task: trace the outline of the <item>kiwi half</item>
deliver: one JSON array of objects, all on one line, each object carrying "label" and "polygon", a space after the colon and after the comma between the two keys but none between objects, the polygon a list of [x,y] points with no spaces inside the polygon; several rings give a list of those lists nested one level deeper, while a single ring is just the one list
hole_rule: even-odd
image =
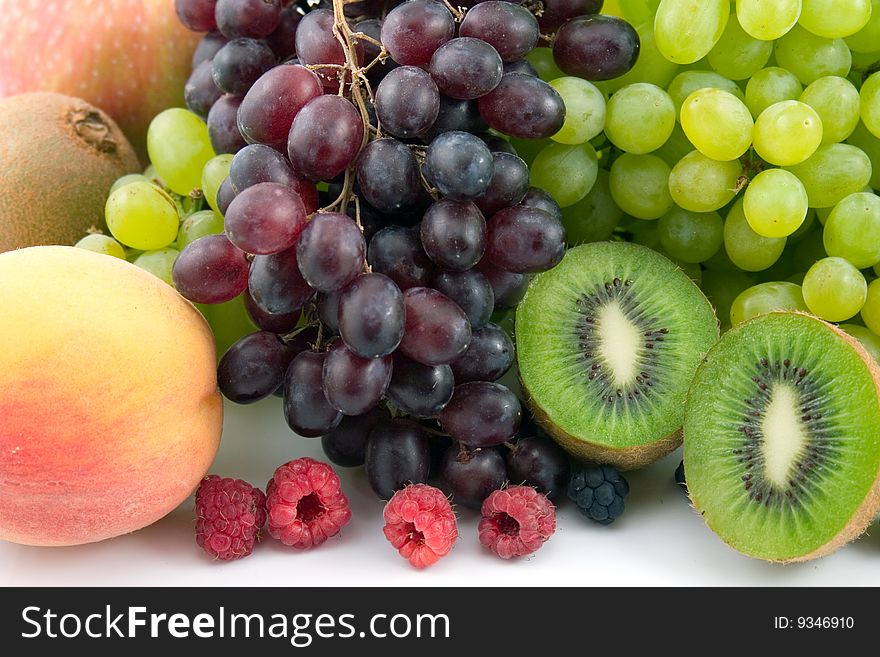
[{"label": "kiwi half", "polygon": [[693,503],[710,527],[729,545],[749,556],[780,562],[809,560],[829,553],[862,534],[880,508],[880,369],[857,341],[829,324],[805,314],[773,312],[748,321],[731,329],[714,347],[696,373],[687,401],[684,428],[684,459],[688,488]]},{"label": "kiwi half", "polygon": [[517,311],[515,333],[520,374],[527,401],[538,423],[573,456],[628,469],[643,467],[668,453],[680,445],[685,395],[698,364],[718,338],[718,324],[711,305],[690,278],[668,259],[647,247],[621,242],[599,242],[572,248],[555,268],[535,277]]}]

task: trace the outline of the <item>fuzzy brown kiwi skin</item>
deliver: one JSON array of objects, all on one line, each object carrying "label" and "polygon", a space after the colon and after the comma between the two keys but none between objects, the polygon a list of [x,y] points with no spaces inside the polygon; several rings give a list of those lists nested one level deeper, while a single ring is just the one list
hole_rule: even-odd
[{"label": "fuzzy brown kiwi skin", "polygon": [[[769,559],[773,563],[786,564],[804,562],[828,555],[852,541],[860,537],[871,524],[880,511],[880,469],[878,469],[874,482],[862,503],[854,513],[847,524],[829,541],[810,553],[789,559]],[[854,349],[867,366],[873,380],[878,397],[878,403],[880,403],[880,367],[859,341],[837,327],[811,314],[798,311],[773,312],[780,315],[793,314],[802,315],[828,327]],[[703,518],[709,528],[716,531],[702,513],[701,506],[689,488],[688,493],[693,507]],[[746,555],[752,558],[759,558]]]}]

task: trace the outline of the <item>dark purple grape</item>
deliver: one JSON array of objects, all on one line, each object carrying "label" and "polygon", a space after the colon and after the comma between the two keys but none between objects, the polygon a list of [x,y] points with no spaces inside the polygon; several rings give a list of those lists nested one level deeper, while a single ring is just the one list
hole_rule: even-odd
[{"label": "dark purple grape", "polygon": [[306,210],[300,197],[292,188],[276,183],[261,183],[247,188],[238,194],[229,206],[225,215],[225,232],[231,242],[247,253],[266,255],[280,252],[294,246],[306,227]]},{"label": "dark purple grape", "polygon": [[293,336],[286,339],[286,344],[289,351],[294,354],[294,357],[299,354],[306,351],[313,351],[318,343],[319,331],[316,326],[308,326],[297,330]]},{"label": "dark purple grape", "polygon": [[285,334],[294,330],[299,321],[302,312],[298,310],[285,314],[276,314],[268,313],[258,306],[251,296],[247,289],[244,294],[245,308],[250,319],[257,327],[265,331],[277,334]]},{"label": "dark purple grape", "polygon": [[[370,18],[356,23],[353,29],[356,32],[360,32],[377,41],[381,41],[381,31],[382,21],[377,18]],[[375,63],[367,72],[368,77],[374,84],[379,82],[391,71],[399,65],[390,57],[386,57],[384,64],[380,61]],[[369,65],[379,57],[381,51],[379,47],[373,43],[368,41],[361,41],[364,52],[364,64]]]},{"label": "dark purple grape", "polygon": [[271,182],[291,187],[300,197],[308,214],[315,212],[319,206],[318,192],[314,184],[297,176],[284,155],[269,147],[259,143],[247,146],[237,153],[231,162],[229,178],[234,191],[238,193],[256,184]]},{"label": "dark purple grape", "polygon": [[339,333],[338,314],[338,308],[341,292],[331,292],[329,293],[319,293],[316,298],[315,304],[318,317],[326,333],[335,335]]},{"label": "dark purple grape", "polygon": [[639,56],[640,42],[638,34],[632,26],[623,19],[607,15],[592,15],[573,19],[565,23],[558,31],[552,47],[554,60],[558,67],[567,74],[593,81],[609,80],[622,76],[634,66]]},{"label": "dark purple grape", "polygon": [[280,21],[282,0],[217,0],[215,12],[217,26],[222,33],[229,38],[244,37],[259,38],[268,36],[276,29]]},{"label": "dark purple grape", "polygon": [[249,265],[245,253],[232,244],[224,234],[204,236],[188,244],[181,252],[174,264],[172,274],[174,285],[180,294],[195,303],[212,304],[221,303],[232,300],[247,288],[248,272]]},{"label": "dark purple grape", "polygon": [[361,147],[364,134],[364,124],[361,116],[352,103],[343,97],[330,94],[315,98],[306,104],[293,120],[287,144],[289,158],[295,170],[307,178],[314,180],[329,180],[343,172],[356,157]]},{"label": "dark purple grape", "polygon": [[283,65],[271,69],[256,80],[245,96],[239,111],[238,120],[240,130],[249,142],[265,144],[286,153],[287,141],[294,118],[307,103],[323,94],[323,86],[315,73],[300,65]]},{"label": "dark purple grape", "polygon": [[453,200],[468,200],[480,196],[487,190],[494,172],[494,162],[490,150],[483,141],[471,134],[459,131],[449,131],[441,134],[434,138],[427,150],[424,173],[428,181],[443,195]]},{"label": "dark purple grape", "polygon": [[412,207],[418,202],[422,191],[418,162],[415,156],[407,146],[393,138],[383,138],[368,143],[361,151],[357,164],[357,181],[363,197],[369,204],[381,212],[389,213],[396,212]]},{"label": "dark purple grape", "polygon": [[292,360],[285,375],[283,385],[283,410],[288,426],[295,432],[304,437],[319,437],[339,425],[343,417],[341,413],[331,406],[324,393],[322,382],[324,364],[327,354],[310,351],[303,351]]},{"label": "dark purple grape", "polygon": [[521,408],[519,400],[509,389],[502,385],[483,381],[466,383],[456,386],[452,399],[439,415],[439,420],[444,430],[455,439],[473,448],[489,447],[503,443],[516,434],[521,418]]},{"label": "dark purple grape", "polygon": [[264,42],[247,38],[237,38],[230,41],[221,48],[213,58],[213,78],[215,83],[223,92],[238,96],[244,96],[257,79],[276,64],[275,56],[271,49]]},{"label": "dark purple grape", "polygon": [[484,41],[494,47],[505,63],[520,59],[530,52],[536,46],[539,36],[538,22],[530,11],[512,2],[496,1],[481,2],[468,11],[459,28],[459,34],[463,37],[473,37]]},{"label": "dark purple grape", "polygon": [[487,146],[492,153],[506,153],[511,155],[518,156],[518,154],[514,146],[506,139],[497,135],[487,132],[477,133],[477,135]]},{"label": "dark purple grape", "polygon": [[495,381],[503,376],[513,364],[515,356],[514,344],[506,332],[496,324],[488,323],[480,328],[473,331],[471,342],[467,350],[457,359],[450,364],[457,383],[461,384],[472,381]]},{"label": "dark purple grape", "polygon": [[457,271],[464,271],[474,266],[482,257],[485,250],[486,236],[486,221],[475,203],[442,199],[429,206],[420,225],[420,238],[425,252],[434,263],[441,267]]},{"label": "dark purple grape", "polygon": [[571,19],[592,14],[597,14],[601,11],[604,0],[543,0],[544,9],[538,21],[543,32],[551,33],[567,21]]},{"label": "dark purple grape", "polygon": [[445,295],[433,289],[422,287],[414,287],[403,292],[405,308],[405,329],[399,348],[402,353],[412,359],[427,365],[438,365],[451,363],[466,350],[471,338],[471,327],[463,310]]},{"label": "dark purple grape", "polygon": [[364,358],[354,353],[341,341],[337,341],[328,352],[324,363],[323,380],[324,393],[332,406],[346,415],[359,415],[365,413],[379,403],[388,387],[392,373],[392,357]]},{"label": "dark purple grape", "polygon": [[450,40],[454,35],[455,25],[452,15],[446,7],[434,0],[411,0],[394,8],[384,19],[381,29],[381,40],[395,62],[400,64],[424,67],[428,65],[434,52],[444,43]]},{"label": "dark purple grape", "polygon": [[230,179],[227,177],[221,184],[217,194],[217,210],[223,217],[235,196],[235,194]]},{"label": "dark purple grape", "polygon": [[494,173],[489,186],[485,193],[473,200],[484,216],[491,216],[501,209],[519,204],[525,196],[529,188],[529,170],[527,165],[520,157],[504,152],[493,152],[494,166]]},{"label": "dark purple grape", "polygon": [[445,95],[459,99],[476,99],[488,93],[498,85],[503,74],[503,64],[497,50],[483,40],[467,37],[460,37],[448,41],[436,50],[431,59],[429,70],[439,90]]},{"label": "dark purple grape", "polygon": [[491,127],[505,134],[524,139],[536,139],[547,138],[559,131],[565,119],[565,106],[561,97],[555,89],[541,79],[521,73],[511,73],[503,76],[501,82],[493,91],[479,99],[478,104],[481,115]]},{"label": "dark purple grape", "polygon": [[505,75],[509,73],[519,73],[535,77],[539,77],[539,74],[532,64],[527,59],[520,59],[504,64],[503,72]]},{"label": "dark purple grape", "polygon": [[216,29],[217,25],[215,17],[215,6],[218,0],[175,0],[175,7],[176,13],[181,23],[188,29],[197,32],[209,32]]},{"label": "dark purple grape", "polygon": [[337,427],[333,428],[321,438],[322,447],[325,454],[332,463],[341,467],[356,467],[364,465],[366,456],[366,447],[370,432],[378,422],[390,420],[389,413],[383,408],[377,407],[364,414],[355,416],[345,416]]},{"label": "dark purple grape", "polygon": [[456,131],[475,133],[482,132],[488,127],[481,117],[476,101],[455,99],[441,94],[438,116],[426,135],[432,138],[443,132]]},{"label": "dark purple grape", "polygon": [[226,94],[220,97],[210,109],[207,119],[207,124],[210,141],[216,154],[235,154],[245,147],[247,143],[239,129],[237,119],[238,110],[242,101],[241,97]]},{"label": "dark purple grape", "polygon": [[437,118],[440,106],[440,96],[437,86],[429,74],[420,68],[409,66],[401,66],[388,73],[378,86],[375,97],[376,112],[382,128],[392,135],[403,138],[412,137],[422,134],[430,128]]},{"label": "dark purple grape", "polygon": [[289,314],[302,308],[304,304],[312,298],[315,292],[304,280],[299,269],[296,256],[296,248],[293,247],[276,254],[255,256],[252,261],[248,283],[248,288],[254,302],[265,312],[272,314]]},{"label": "dark purple grape", "polygon": [[455,505],[479,511],[484,501],[493,491],[500,489],[507,480],[507,472],[504,459],[497,449],[492,448],[471,450],[454,443],[446,452],[441,463],[439,477],[442,486],[452,497]]},{"label": "dark purple grape", "polygon": [[497,267],[485,258],[476,266],[487,278],[493,289],[496,311],[513,308],[522,300],[528,287],[529,279],[526,274],[507,271]]},{"label": "dark purple grape", "polygon": [[397,491],[412,483],[424,483],[427,479],[429,471],[430,455],[429,443],[426,432],[415,422],[403,419],[393,419],[377,423],[370,432],[367,444],[365,462],[367,475],[370,486],[381,499],[389,499]]},{"label": "dark purple grape", "polygon": [[[443,459],[447,450],[451,448],[455,443],[447,436],[429,434],[430,465],[429,468],[429,479],[435,479],[439,477]],[[439,424],[434,420],[422,421],[423,426],[433,431],[441,431]]]},{"label": "dark purple grape", "polygon": [[565,250],[565,235],[562,223],[546,212],[525,206],[517,206],[499,211],[488,221],[488,234],[486,256],[493,264],[504,269],[521,273],[533,273],[547,270],[554,266],[561,260]]},{"label": "dark purple grape", "polygon": [[342,289],[364,270],[366,247],[362,233],[355,223],[345,213],[322,213],[315,214],[302,233],[297,246],[297,257],[301,273],[310,286],[321,292],[332,292]]},{"label": "dark purple grape", "polygon": [[553,499],[566,490],[570,469],[568,456],[560,446],[548,439],[534,436],[518,439],[506,456],[507,470],[512,484],[523,484],[531,486]]},{"label": "dark purple grape", "polygon": [[351,203],[346,207],[346,214],[353,219],[359,219],[363,235],[368,244],[376,233],[387,225],[385,219],[378,211],[364,203],[357,204]]},{"label": "dark purple grape", "polygon": [[405,307],[403,294],[391,279],[379,273],[366,273],[360,275],[347,287],[342,291],[339,302],[338,314],[339,332],[344,342],[356,353],[366,358],[384,356],[392,353],[399,345],[404,333],[405,323]]},{"label": "dark purple grape", "polygon": [[520,205],[545,211],[561,222],[563,217],[561,209],[551,195],[543,189],[535,187],[530,187],[523,199],[520,201]]},{"label": "dark purple grape", "polygon": [[[320,8],[307,13],[300,22],[296,32],[295,46],[297,55],[303,65],[328,64],[338,66],[347,65],[346,57],[343,49],[333,32],[333,28],[335,20],[332,9]],[[316,71],[324,86],[333,89],[338,89],[339,85],[338,69],[333,67],[325,67]],[[359,64],[363,62],[363,46],[358,42],[355,55]]]},{"label": "dark purple grape", "polygon": [[281,386],[286,371],[294,355],[275,334],[263,331],[243,336],[228,349],[219,362],[217,375],[219,388],[225,397],[236,403],[243,404],[253,403],[270,395]]},{"label": "dark purple grape", "polygon": [[447,365],[430,366],[421,364],[397,352],[393,357],[393,369],[391,381],[387,391],[388,398],[398,409],[415,418],[434,418],[451,399],[455,383],[451,368]]},{"label": "dark purple grape", "polygon": [[465,313],[473,330],[485,325],[490,319],[494,309],[494,294],[493,289],[487,278],[478,269],[474,268],[464,271],[439,270],[432,276],[430,286],[448,297],[458,305]]},{"label": "dark purple grape", "polygon": [[378,231],[370,241],[367,259],[373,271],[384,274],[393,280],[402,291],[412,287],[420,287],[427,286],[433,266],[422,247],[418,230],[410,227],[392,225]]},{"label": "dark purple grape", "polygon": [[213,65],[211,61],[204,61],[193,70],[184,87],[184,96],[187,107],[194,113],[203,118],[207,117],[213,104],[224,94],[216,85],[213,78]]},{"label": "dark purple grape", "polygon": [[265,39],[267,43],[272,49],[279,61],[283,62],[288,60],[296,55],[295,37],[297,28],[304,15],[298,11],[296,4],[290,4],[282,8],[279,23],[275,30]]},{"label": "dark purple grape", "polygon": [[197,46],[193,54],[192,63],[192,69],[194,69],[201,63],[212,59],[220,49],[224,45],[228,42],[227,38],[217,31],[213,31],[204,35]]}]

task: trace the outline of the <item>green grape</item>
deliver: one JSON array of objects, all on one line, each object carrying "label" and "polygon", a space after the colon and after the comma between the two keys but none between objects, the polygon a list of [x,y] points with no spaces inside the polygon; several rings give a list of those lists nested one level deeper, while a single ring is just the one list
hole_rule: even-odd
[{"label": "green grape", "polygon": [[547,146],[554,142],[549,139],[541,139],[531,140],[514,138],[510,138],[509,143],[515,148],[517,155],[527,163],[530,167],[539,153]]},{"label": "green grape", "polygon": [[633,243],[645,246],[659,252],[663,252],[663,248],[660,242],[660,237],[656,222],[635,219],[627,226],[627,230],[632,234],[631,240]]},{"label": "green grape", "polygon": [[693,92],[683,103],[680,114],[681,125],[690,142],[704,155],[712,159],[724,161],[737,159],[747,151],[752,141],[752,131],[754,123],[747,107],[740,99],[726,91],[712,88],[705,88]]},{"label": "green grape", "polygon": [[675,165],[681,159],[695,149],[694,145],[690,142],[681,127],[680,123],[676,123],[672,133],[667,141],[658,149],[652,153],[662,159],[671,167]]},{"label": "green grape", "polygon": [[756,284],[757,280],[754,275],[736,271],[732,272],[707,269],[703,272],[701,287],[704,293],[713,305],[722,328],[730,326],[730,310],[733,302],[742,291]]},{"label": "green grape", "polygon": [[164,183],[153,165],[150,164],[144,169],[143,173],[144,177],[148,179],[151,182],[160,186],[161,187],[165,187]]},{"label": "green grape", "polygon": [[867,24],[872,14],[871,0],[803,0],[801,14],[798,22],[803,28],[816,35],[831,39],[850,36],[855,34]]},{"label": "green grape", "polygon": [[700,213],[690,212],[680,208],[673,208],[670,212],[659,219],[657,228],[661,245],[666,252],[675,258],[688,263],[699,263],[712,257],[721,248],[723,241],[723,221],[716,212]]},{"label": "green grape", "polygon": [[880,0],[871,0],[872,9],[870,17],[865,26],[856,33],[845,38],[846,43],[851,50],[858,53],[869,53],[877,50],[880,45]]},{"label": "green grape", "polygon": [[623,217],[623,213],[613,200],[609,185],[609,172],[603,169],[599,169],[596,181],[589,193],[581,200],[574,204],[562,209],[563,219],[567,242],[572,246],[585,243],[608,240]]},{"label": "green grape", "polygon": [[808,233],[811,229],[817,218],[818,214],[815,208],[808,209],[806,217],[801,225],[788,239],[795,242]]},{"label": "green grape", "polygon": [[619,5],[620,13],[613,12],[614,0],[606,0],[602,7],[602,13],[612,13],[626,19],[634,24],[638,24],[648,20],[652,19],[660,3],[660,0],[620,0],[615,4]]},{"label": "green grape", "polygon": [[862,85],[860,93],[861,105],[861,120],[870,133],[874,136],[880,138],[880,72],[876,72],[867,78]]},{"label": "green grape", "polygon": [[746,189],[743,207],[744,213],[752,230],[765,237],[777,238],[786,237],[794,233],[804,222],[808,209],[808,197],[804,186],[796,176],[783,169],[769,169],[760,173],[753,178]]},{"label": "green grape", "polygon": [[197,239],[208,235],[224,233],[224,220],[222,216],[209,210],[194,213],[190,215],[181,223],[177,237],[177,248],[181,251],[189,244]]},{"label": "green grape", "polygon": [[[794,248],[790,237],[786,241],[786,247],[775,263],[769,267],[757,273],[760,282],[771,282],[784,280],[788,280],[794,270],[793,265]],[[798,285],[801,282],[797,281]]]},{"label": "green grape", "polygon": [[665,58],[657,48],[653,28],[653,14],[648,21],[638,24],[637,31],[640,41],[639,56],[633,68],[622,76],[606,82],[609,89],[613,92],[625,86],[639,82],[648,82],[665,89],[679,71],[679,66]]},{"label": "green grape", "polygon": [[526,55],[526,59],[536,70],[540,78],[548,82],[567,75],[559,69],[555,63],[551,48],[545,47],[537,47]]},{"label": "green grape", "polygon": [[765,0],[736,0],[736,14],[745,32],[757,39],[768,41],[772,41],[781,37],[791,30],[797,22],[801,11],[801,0],[776,0],[772,2]]},{"label": "green grape", "polygon": [[830,75],[845,77],[850,69],[853,58],[843,39],[827,39],[816,35],[797,25],[775,43],[774,52],[777,64],[795,74],[802,84],[808,85],[820,77]]},{"label": "green grape", "polygon": [[146,251],[133,260],[133,264],[147,271],[168,284],[173,286],[172,273],[174,264],[179,254],[179,250],[172,248],[166,248],[157,250]]},{"label": "green grape", "polygon": [[827,257],[816,262],[806,273],[802,286],[804,299],[810,311],[826,321],[837,322],[846,320],[856,315],[865,304],[867,295],[867,285],[864,277],[860,271],[845,259],[837,257]]},{"label": "green grape", "polygon": [[731,261],[738,267],[746,271],[762,271],[772,266],[780,257],[786,245],[786,238],[769,238],[758,234],[752,230],[745,216],[743,208],[744,201],[740,199],[731,207],[724,224],[723,236],[725,249]]},{"label": "green grape", "polygon": [[127,174],[117,179],[110,188],[110,195],[118,189],[134,182],[143,182],[153,184],[152,180],[146,176],[141,174]]},{"label": "green grape", "polygon": [[160,113],[150,123],[147,136],[147,146],[150,159],[155,169],[171,190],[180,195],[187,196],[200,186],[202,170],[207,162],[215,155],[209,138],[206,124],[197,116],[191,112],[180,108],[171,108]]},{"label": "green grape", "polygon": [[853,132],[847,140],[847,144],[852,145],[862,150],[869,159],[871,166],[871,177],[869,181],[869,186],[876,190],[880,190],[880,140],[869,132],[863,123],[859,122]]},{"label": "green grape", "polygon": [[731,306],[730,313],[730,320],[732,325],[736,325],[760,315],[775,311],[807,311],[808,309],[804,300],[801,286],[790,282],[775,281],[762,283],[744,290],[736,297]]},{"label": "green grape", "polygon": [[762,69],[753,75],[746,85],[745,96],[745,102],[753,117],[757,117],[768,107],[778,102],[786,100],[797,100],[803,92],[803,86],[794,74],[782,68],[773,66]]},{"label": "green grape", "polygon": [[661,0],[654,21],[654,31],[658,49],[668,60],[680,64],[689,64],[697,61],[704,57],[720,39],[726,27],[730,13],[729,0]]},{"label": "green grape", "polygon": [[217,194],[220,187],[224,180],[228,177],[231,164],[233,158],[233,154],[222,154],[213,158],[206,163],[201,174],[201,188],[208,204],[212,209],[217,210]]},{"label": "green grape", "polygon": [[872,193],[861,192],[847,196],[834,206],[825,223],[823,237],[825,250],[829,256],[838,256],[844,258],[859,269],[871,267],[880,262],[880,198]]},{"label": "green grape", "polygon": [[118,258],[124,260],[126,259],[125,251],[121,244],[111,237],[106,235],[96,233],[85,236],[76,243],[74,247],[85,249],[93,252]]},{"label": "green grape", "polygon": [[773,46],[772,42],[757,39],[748,34],[742,27],[735,13],[730,19],[721,38],[709,53],[707,59],[713,70],[732,80],[744,80],[750,77],[764,66],[772,54]]},{"label": "green grape", "polygon": [[244,295],[240,295],[232,300],[224,303],[207,305],[196,304],[196,306],[209,323],[216,343],[218,359],[239,339],[257,329],[250,319],[247,313],[244,301]]},{"label": "green grape", "polygon": [[776,103],[763,111],[756,120],[753,135],[755,151],[761,158],[770,163],[781,166],[790,166],[802,162],[812,155],[821,144],[823,133],[822,121],[814,109],[808,105],[798,101],[788,100]]},{"label": "green grape", "polygon": [[678,162],[672,169],[669,179],[670,192],[673,199],[680,207],[693,212],[710,212],[718,210],[731,201],[735,197],[742,169],[741,164],[736,160],[724,162],[713,160],[696,151],[692,151]]},{"label": "green grape", "polygon": [[664,90],[650,83],[637,83],[623,88],[614,93],[608,103],[606,113],[605,134],[612,143],[623,151],[638,154],[648,153],[657,149],[667,141],[675,125],[676,111],[672,100]]},{"label": "green grape", "polygon": [[742,271],[729,257],[725,249],[720,249],[712,257],[702,263],[705,268],[715,271],[729,273],[738,273]]},{"label": "green grape", "polygon": [[562,97],[565,108],[565,117],[563,125],[557,133],[550,138],[554,141],[566,144],[579,144],[589,141],[602,132],[605,123],[606,109],[605,97],[599,89],[588,81],[575,77],[567,76],[552,80],[550,84]]},{"label": "green grape", "polygon": [[859,93],[849,80],[835,76],[824,76],[811,83],[801,95],[799,100],[813,108],[821,119],[823,136],[822,144],[835,143],[843,141],[852,133],[859,121],[860,105]]},{"label": "green grape", "polygon": [[840,324],[839,328],[857,340],[878,364],[880,364],[880,337],[867,328],[856,324]]},{"label": "green grape", "polygon": [[650,154],[636,155],[624,153],[614,161],[610,173],[610,192],[615,202],[625,213],[642,220],[651,220],[660,218],[672,208],[673,202],[669,189],[670,167],[659,157]]},{"label": "green grape", "polygon": [[178,231],[179,221],[177,208],[172,198],[163,190],[151,183],[135,182],[120,188],[108,197],[105,208],[105,216],[106,222],[113,236],[124,245],[142,250],[154,250],[166,247],[175,239]]},{"label": "green grape", "polygon": [[814,230],[809,233],[798,243],[794,247],[794,253],[792,259],[792,270],[797,271],[806,272],[812,265],[823,258],[827,255],[824,249],[823,235],[821,230]]},{"label": "green grape", "polygon": [[861,317],[867,327],[876,335],[880,330],[880,279],[875,279],[867,288],[866,299],[861,312]]},{"label": "green grape", "polygon": [[572,205],[585,197],[594,185],[598,172],[598,159],[595,149],[589,144],[571,145],[552,143],[539,152],[532,165],[531,172],[531,184],[550,193],[561,207]]},{"label": "green grape", "polygon": [[810,207],[819,208],[833,206],[846,196],[862,190],[871,181],[872,171],[871,162],[867,155],[857,147],[846,144],[827,144],[819,147],[814,154],[802,163],[786,168],[802,182],[808,195]]},{"label": "green grape", "polygon": [[816,215],[821,225],[825,225],[828,217],[831,213],[835,206],[830,206],[832,207],[820,208],[815,209]]},{"label": "green grape", "polygon": [[729,92],[741,99],[745,98],[742,91],[736,83],[712,71],[702,70],[690,70],[679,73],[666,88],[675,106],[676,118],[680,115],[681,108],[686,98],[699,89],[714,88]]}]

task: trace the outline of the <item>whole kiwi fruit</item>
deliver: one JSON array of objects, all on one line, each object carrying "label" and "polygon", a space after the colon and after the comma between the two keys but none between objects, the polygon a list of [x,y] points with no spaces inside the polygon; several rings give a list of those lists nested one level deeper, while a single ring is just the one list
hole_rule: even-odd
[{"label": "whole kiwi fruit", "polygon": [[14,96],[0,101],[0,233],[0,252],[29,246],[55,244],[72,245],[89,231],[104,228],[104,205],[113,182],[123,175],[139,171],[140,165],[134,150],[115,122],[104,112],[80,99],[56,93],[31,93]]}]

